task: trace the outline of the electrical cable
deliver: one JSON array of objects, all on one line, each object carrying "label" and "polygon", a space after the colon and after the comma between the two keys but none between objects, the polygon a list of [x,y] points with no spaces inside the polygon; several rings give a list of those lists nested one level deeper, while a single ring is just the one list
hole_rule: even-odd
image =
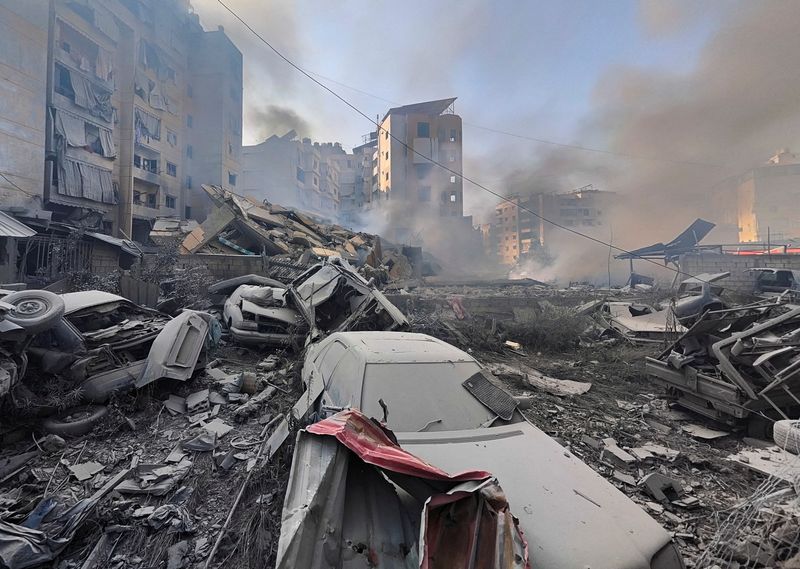
[{"label": "electrical cable", "polygon": [[400,144],[408,151],[418,156],[465,181],[505,202],[514,206],[553,226],[603,246],[628,255],[632,255],[636,258],[681,275],[696,278],[696,276],[648,258],[641,257],[630,251],[586,234],[549,219],[526,207],[516,203],[512,200],[437,161],[427,157],[409,146],[386,129],[376,123],[365,113],[338,93],[317,79],[282,53],[245,21],[222,0],[216,0],[224,8],[282,60],[328,92],[355,112],[376,126],[378,130]]},{"label": "electrical cable", "polygon": [[0,176],[4,179],[15,188],[19,191],[28,196],[33,198],[37,198],[41,197],[37,195],[24,190],[6,176],[4,173],[0,172]]}]

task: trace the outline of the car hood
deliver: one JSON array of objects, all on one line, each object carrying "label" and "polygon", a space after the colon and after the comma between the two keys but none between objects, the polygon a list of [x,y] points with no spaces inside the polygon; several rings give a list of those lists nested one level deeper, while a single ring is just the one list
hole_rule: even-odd
[{"label": "car hood", "polygon": [[69,315],[78,311],[88,308],[96,308],[106,304],[121,303],[133,304],[126,298],[110,293],[95,290],[93,291],[85,291],[61,294],[60,296],[64,302],[65,306],[65,315]]},{"label": "car hood", "polygon": [[591,567],[595,569],[649,569],[652,556],[670,541],[670,535],[634,502],[602,478],[583,462],[528,421],[491,428],[452,432],[395,433],[400,445],[409,452],[448,472],[484,469],[496,476],[506,495],[528,542],[532,566],[553,569],[573,569],[577,567]]}]

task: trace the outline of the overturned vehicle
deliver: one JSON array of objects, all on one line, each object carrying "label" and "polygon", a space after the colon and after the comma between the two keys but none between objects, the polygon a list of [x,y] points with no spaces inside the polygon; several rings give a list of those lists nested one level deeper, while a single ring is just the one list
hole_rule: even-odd
[{"label": "overturned vehicle", "polygon": [[[20,322],[20,314],[27,314],[30,323],[37,302],[39,316],[52,313],[56,315],[36,319],[36,324],[28,327],[24,339],[15,341],[13,357],[25,365],[16,367],[15,374],[3,383],[3,395],[9,395],[12,403],[20,399],[35,399],[34,392],[42,391],[43,383],[55,375],[78,390],[80,401],[86,403],[104,403],[114,393],[142,387],[162,378],[185,380],[205,364],[205,349],[219,333],[219,324],[209,314],[186,310],[173,319],[158,311],[137,305],[122,297],[101,291],[87,291],[55,295],[46,291],[25,291],[5,296],[8,305],[24,294],[34,299],[17,307],[10,319],[6,313],[3,326]],[[96,408],[83,408],[80,413],[69,412],[62,414],[68,424],[71,418],[82,426],[58,428],[62,434],[80,434],[89,419],[99,417],[102,413]],[[3,332],[3,338],[15,332],[11,330]],[[25,375],[28,385],[20,384]],[[55,424],[52,419],[46,426]]]},{"label": "overturned vehicle", "polygon": [[[526,567],[515,532],[518,527],[527,542],[531,566],[559,569],[582,567],[681,569],[684,564],[668,533],[641,508],[522,415],[515,399],[494,384],[492,376],[471,355],[427,335],[395,332],[344,332],[332,334],[307,349],[302,376],[306,392],[292,409],[295,419],[312,425],[299,433],[284,506],[277,566],[318,568],[336,566],[420,567]],[[489,488],[498,498],[490,502],[498,514],[490,531],[479,522],[480,495],[474,485],[497,479]],[[377,419],[390,430],[394,444],[377,444],[363,420],[352,421],[352,409]],[[431,541],[430,524],[439,520],[439,537],[451,536],[450,543]],[[307,434],[333,434],[350,452],[326,438]],[[519,521],[512,526],[504,522],[508,509]],[[474,564],[453,562],[466,552]],[[496,537],[506,536],[505,548],[498,547]],[[446,515],[436,516],[435,507],[444,506]],[[476,563],[487,556],[498,563]],[[388,466],[381,458],[400,459]],[[468,480],[471,486],[453,484]]]}]

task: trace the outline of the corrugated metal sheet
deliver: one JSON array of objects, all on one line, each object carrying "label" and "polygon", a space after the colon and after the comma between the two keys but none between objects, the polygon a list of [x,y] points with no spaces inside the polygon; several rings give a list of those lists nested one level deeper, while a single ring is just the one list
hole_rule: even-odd
[{"label": "corrugated metal sheet", "polygon": [[0,237],[24,238],[33,236],[38,233],[33,229],[9,215],[0,211]]}]

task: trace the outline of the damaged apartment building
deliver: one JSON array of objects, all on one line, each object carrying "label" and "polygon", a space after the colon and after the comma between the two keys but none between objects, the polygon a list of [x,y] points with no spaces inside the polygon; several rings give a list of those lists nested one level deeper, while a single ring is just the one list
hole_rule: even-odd
[{"label": "damaged apartment building", "polygon": [[584,233],[602,231],[603,225],[607,223],[618,197],[614,192],[598,190],[589,185],[570,192],[556,193],[535,192],[525,195],[512,195],[506,200],[496,206],[494,222],[483,232],[490,251],[494,252],[496,260],[502,265],[512,265],[520,259],[538,252],[556,252],[557,243],[552,232],[560,230],[551,224],[546,222],[542,218],[550,219],[566,227],[572,227]]},{"label": "damaged apartment building", "polygon": [[272,135],[261,143],[243,148],[243,181],[242,190],[245,194],[305,210],[329,220],[349,225],[359,225],[359,211],[369,199],[372,182],[372,151],[369,145],[361,145],[348,154],[340,143],[326,143],[312,142],[310,138],[299,139],[296,131],[292,130],[281,136]]},{"label": "damaged apartment building", "polygon": [[1,50],[0,59],[12,77],[5,87],[2,124],[16,123],[13,128],[0,126],[4,160],[0,168],[0,202],[3,210],[25,220],[62,223],[115,237],[145,241],[157,217],[202,219],[210,205],[200,187],[204,182],[234,188],[240,173],[242,118],[242,55],[222,30],[204,31],[187,0],[31,0],[27,2],[0,1],[5,40],[10,48]]}]

